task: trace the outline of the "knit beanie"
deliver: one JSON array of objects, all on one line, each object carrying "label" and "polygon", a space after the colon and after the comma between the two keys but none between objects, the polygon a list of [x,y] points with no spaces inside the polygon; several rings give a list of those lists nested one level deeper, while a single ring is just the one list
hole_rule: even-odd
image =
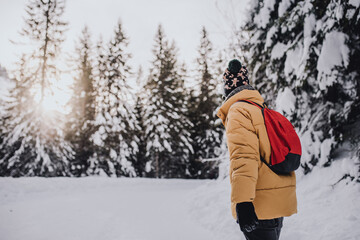
[{"label": "knit beanie", "polygon": [[238,87],[247,84],[245,83],[249,84],[249,80],[247,76],[248,72],[245,66],[242,66],[241,62],[236,59],[234,59],[229,62],[228,67],[225,71],[223,75],[224,85],[224,93],[226,98],[234,89]]}]

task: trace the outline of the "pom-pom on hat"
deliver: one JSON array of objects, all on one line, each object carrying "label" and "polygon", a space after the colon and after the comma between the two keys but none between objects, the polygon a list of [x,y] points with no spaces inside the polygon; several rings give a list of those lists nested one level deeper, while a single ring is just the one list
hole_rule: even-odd
[{"label": "pom-pom on hat", "polygon": [[237,74],[241,68],[242,66],[241,62],[239,60],[235,59],[231,60],[228,64],[228,71],[229,69],[230,73],[235,74]]},{"label": "pom-pom on hat", "polygon": [[234,59],[229,62],[228,67],[225,71],[223,75],[224,85],[224,91],[225,97],[229,95],[234,89],[240,86],[247,84],[249,84],[249,80],[247,76],[248,72],[245,66],[243,66],[239,60],[235,59]]}]

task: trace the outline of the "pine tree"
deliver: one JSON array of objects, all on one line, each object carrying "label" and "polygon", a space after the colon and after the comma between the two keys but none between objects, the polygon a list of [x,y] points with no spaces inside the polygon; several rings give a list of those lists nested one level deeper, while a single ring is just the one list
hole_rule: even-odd
[{"label": "pine tree", "polygon": [[189,129],[191,124],[185,115],[186,109],[186,104],[184,84],[184,77],[178,66],[176,56],[176,48],[174,43],[169,44],[160,24],[155,37],[155,44],[153,50],[154,58],[147,83],[145,87],[146,91],[146,98],[144,101],[145,108],[144,119],[146,137],[147,141],[148,165],[151,165],[151,171],[155,177],[183,177],[188,175],[188,157],[192,150]]},{"label": "pine tree", "polygon": [[144,88],[145,82],[143,71],[141,66],[140,66],[137,73],[137,77],[136,82],[138,89],[136,95],[135,109],[136,123],[136,127],[134,133],[134,135],[136,138],[137,151],[133,152],[132,160],[137,176],[146,177],[149,171],[150,171],[149,166],[146,165],[147,161],[146,154],[146,143],[147,141],[145,132],[144,119],[143,117],[145,109],[144,108],[144,101],[146,92]]},{"label": "pine tree", "polygon": [[59,48],[64,39],[64,33],[67,23],[61,20],[64,10],[64,1],[59,1],[51,0],[45,1],[35,0],[29,2],[26,8],[27,16],[25,20],[25,26],[22,30],[21,35],[29,39],[32,44],[36,46],[31,55],[23,56],[21,60],[15,77],[16,81],[16,86],[12,89],[10,94],[12,98],[7,104],[6,114],[3,125],[6,130],[6,135],[4,140],[0,147],[3,154],[0,159],[1,171],[0,175],[5,176],[66,176],[70,174],[68,168],[68,159],[71,158],[72,150],[70,146],[64,139],[63,132],[64,118],[57,112],[46,111],[44,105],[46,102],[46,97],[51,94],[51,85],[56,79],[59,73],[58,69],[55,65],[55,61],[59,54]]},{"label": "pine tree", "polygon": [[98,101],[99,107],[97,119],[97,131],[94,135],[95,140],[99,148],[97,152],[97,165],[104,170],[107,175],[126,176],[135,176],[135,171],[130,158],[132,154],[137,148],[133,133],[136,126],[136,119],[133,108],[130,104],[133,98],[127,81],[130,74],[130,68],[128,61],[131,56],[126,50],[128,43],[128,39],[123,30],[121,22],[118,22],[115,30],[113,39],[109,43],[107,49],[100,48],[98,78]]},{"label": "pine tree", "polygon": [[316,0],[280,1],[261,1],[254,1],[253,10],[243,30],[249,33],[249,40],[242,46],[250,52],[248,60],[255,86],[262,92],[267,101],[290,118],[300,133],[303,146],[303,152],[302,163],[305,173],[310,172],[315,165],[329,166],[336,155],[337,149],[341,149],[342,144],[354,143],[354,149],[360,138],[359,133],[349,130],[359,125],[359,70],[356,66],[359,62],[359,32],[353,30],[359,28],[359,4],[346,1],[320,1]]},{"label": "pine tree", "polygon": [[[7,130],[5,124],[5,119],[7,106],[6,105],[7,101],[9,97],[9,90],[13,89],[13,85],[16,83],[11,79],[10,79],[5,68],[3,68],[0,64],[0,86],[1,84],[0,93],[0,147],[3,142],[4,142],[5,136],[6,138],[5,134]],[[1,150],[6,150],[0,148],[0,159],[2,159],[5,153],[6,152],[1,152]]]},{"label": "pine tree", "polygon": [[102,158],[101,156],[106,154],[106,150],[104,145],[104,141],[108,135],[105,132],[104,122],[105,123],[102,112],[103,108],[103,101],[105,89],[104,88],[104,84],[106,80],[106,52],[103,41],[101,36],[96,45],[96,51],[95,55],[93,72],[95,91],[95,119],[94,126],[96,130],[91,137],[91,140],[94,144],[94,155],[88,159],[89,165],[86,174],[89,175],[97,175],[110,173],[109,168],[113,169],[113,165],[109,163],[108,158]]},{"label": "pine tree", "polygon": [[216,78],[216,68],[215,66],[212,45],[208,38],[208,34],[204,26],[201,32],[201,38],[200,45],[198,49],[197,67],[196,71],[197,75],[197,83],[191,95],[191,99],[189,102],[189,112],[193,127],[191,133],[193,139],[192,144],[194,151],[191,157],[191,165],[190,172],[192,177],[201,178],[205,178],[209,177],[216,178],[218,174],[216,162],[203,162],[202,160],[217,158],[220,153],[220,147],[222,143],[223,130],[221,126],[215,123],[217,119],[216,114],[216,110],[220,104],[221,96],[217,93],[217,88],[220,84]]},{"label": "pine tree", "polygon": [[67,139],[71,142],[75,153],[74,158],[71,162],[71,171],[73,175],[78,176],[86,175],[87,172],[90,165],[91,158],[93,158],[95,153],[95,147],[91,137],[95,133],[96,129],[94,122],[95,120],[95,99],[96,95],[95,88],[95,80],[93,74],[93,58],[91,38],[88,28],[85,25],[75,51],[76,57],[73,61],[76,67],[75,71],[76,77],[74,78],[73,95],[70,101],[71,112],[68,117]]}]

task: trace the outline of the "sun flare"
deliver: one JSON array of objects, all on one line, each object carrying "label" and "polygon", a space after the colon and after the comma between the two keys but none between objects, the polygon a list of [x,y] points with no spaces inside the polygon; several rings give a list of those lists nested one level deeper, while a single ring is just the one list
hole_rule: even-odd
[{"label": "sun flare", "polygon": [[41,100],[41,88],[39,87],[34,89],[35,95],[34,93],[35,102],[39,104],[41,103],[45,112],[49,113],[54,112],[59,112],[65,114],[69,112],[68,106],[67,106],[69,101],[71,97],[71,91],[70,87],[72,80],[65,75],[63,75],[59,81],[55,81],[51,82],[51,87],[47,89],[44,93],[44,97],[42,103]]}]

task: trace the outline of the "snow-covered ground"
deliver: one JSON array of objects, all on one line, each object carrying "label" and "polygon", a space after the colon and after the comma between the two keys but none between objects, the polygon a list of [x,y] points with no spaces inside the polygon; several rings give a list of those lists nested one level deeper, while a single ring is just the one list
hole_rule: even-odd
[{"label": "snow-covered ground", "polygon": [[123,240],[155,240],[215,239],[211,232],[199,225],[196,219],[192,219],[188,213],[188,206],[184,203],[190,192],[206,182],[202,181],[167,180],[112,178],[92,178],[22,178],[18,179],[0,178],[0,240],[7,240]]},{"label": "snow-covered ground", "polygon": [[[228,179],[215,181],[138,179],[89,177],[85,178],[0,178],[0,240],[58,240],[158,240],[203,240],[239,240],[244,239],[232,217],[229,208],[229,186]],[[311,175],[298,177],[298,187],[299,213],[285,220],[281,239],[300,240],[340,240],[360,239],[360,193],[359,184],[341,182],[333,188],[331,184],[341,177],[339,170],[344,161],[337,161],[329,168],[315,170]]]},{"label": "snow-covered ground", "polygon": [[[288,218],[284,218],[284,226],[281,233],[281,239],[287,240],[360,240],[360,184],[352,182],[346,184],[346,180],[340,182],[334,185],[343,175],[342,174],[351,166],[355,167],[352,160],[348,159],[339,159],[327,168],[315,168],[310,175],[305,175],[298,173],[297,183],[298,213]],[[198,219],[200,224],[221,237],[217,239],[236,240],[245,239],[238,236],[238,227],[234,220],[231,218],[229,200],[230,192],[229,185],[229,178],[215,183],[207,183],[203,186],[197,189],[196,194],[193,195],[192,203],[190,212],[194,219]]]}]

